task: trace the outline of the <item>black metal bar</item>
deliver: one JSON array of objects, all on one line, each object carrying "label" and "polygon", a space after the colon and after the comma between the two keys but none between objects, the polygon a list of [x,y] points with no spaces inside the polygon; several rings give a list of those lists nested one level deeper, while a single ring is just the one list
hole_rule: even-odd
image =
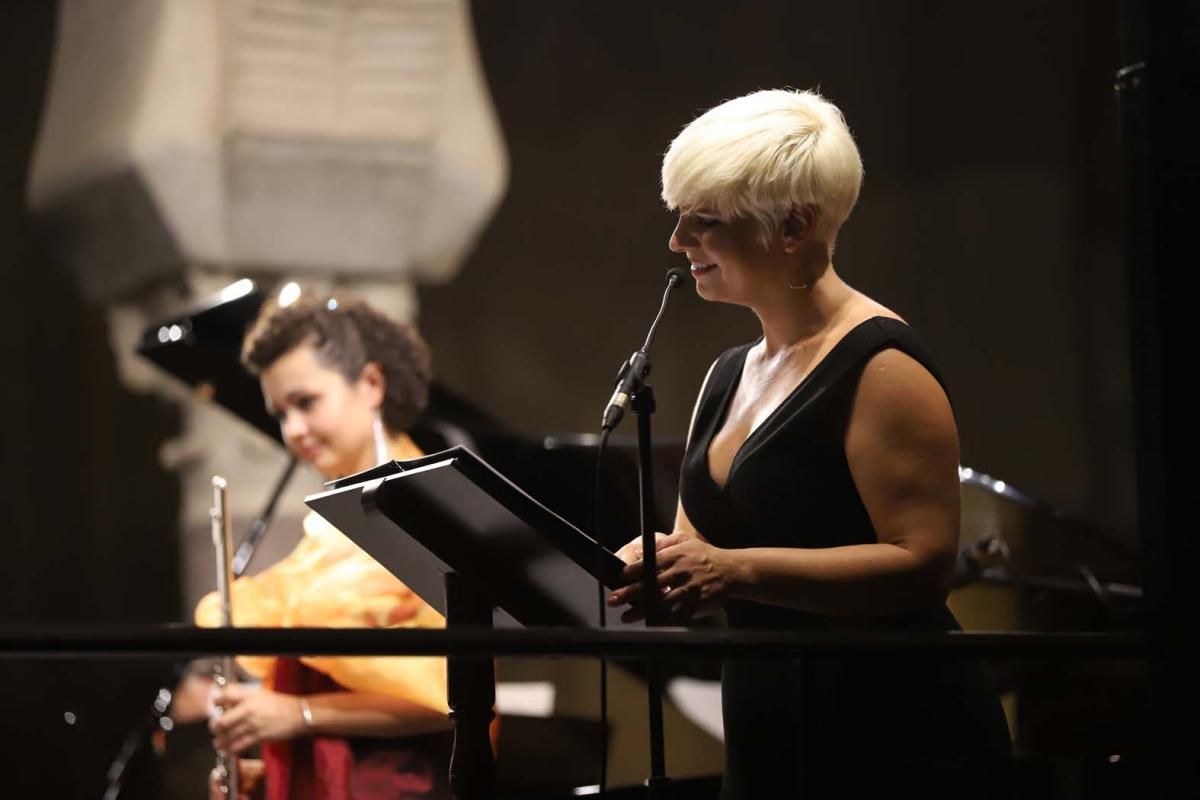
[{"label": "black metal bar", "polygon": [[[647,626],[660,627],[664,618],[665,607],[658,589],[658,578],[656,564],[655,496],[653,476],[652,418],[656,405],[652,387],[646,384],[633,396],[632,407],[637,418],[640,515],[640,528],[643,546],[643,600]],[[663,680],[661,665],[654,659],[646,661],[646,675],[649,731],[650,769],[648,798],[655,800],[669,796],[669,782],[666,777],[664,732],[662,702]]]},{"label": "black metal bar", "polygon": [[635,659],[669,656],[673,658],[786,657],[810,655],[887,653],[896,656],[936,659],[992,657],[1081,658],[1147,658],[1149,637],[1140,633],[816,632],[647,630],[525,629],[457,628],[453,630],[423,629],[245,628],[216,629],[152,625],[120,627],[0,627],[0,659],[28,658],[161,657],[194,657],[231,652],[247,655],[458,655],[605,657]]},{"label": "black metal bar", "polygon": [[[455,800],[470,800],[493,797],[495,786],[495,768],[488,728],[494,716],[495,694],[494,666],[491,658],[465,655],[450,655],[447,666],[448,703],[455,734],[449,773],[451,789]],[[452,633],[461,625],[490,629],[494,605],[459,573],[451,572],[445,575],[447,627]]]},{"label": "black metal bar", "polygon": [[1200,49],[1200,1],[1161,3],[1144,0],[1125,0],[1121,4],[1122,66],[1116,76],[1123,171],[1124,233],[1136,445],[1137,492],[1141,549],[1144,555],[1146,596],[1144,610],[1150,641],[1148,754],[1156,785],[1145,788],[1145,796],[1174,797],[1195,795],[1200,784],[1200,768],[1190,745],[1198,701],[1193,658],[1186,655],[1195,636],[1194,591],[1195,538],[1187,526],[1176,522],[1194,495],[1188,466],[1193,458],[1194,411],[1180,372],[1179,343],[1189,341],[1192,325],[1190,280],[1195,259],[1195,223],[1200,207],[1196,191],[1200,162],[1195,145],[1199,129],[1190,119],[1200,97],[1200,76],[1195,55]]},{"label": "black metal bar", "polygon": [[239,545],[232,559],[231,568],[235,578],[244,574],[259,544],[267,531],[274,516],[276,506],[281,496],[291,479],[298,464],[298,458],[290,454],[287,464],[275,484],[263,510],[252,522],[244,538]]},{"label": "black metal bar", "polygon": [[663,604],[657,588],[658,577],[657,570],[654,489],[653,481],[651,420],[656,407],[652,386],[646,385],[637,391],[632,400],[632,407],[637,417],[640,530],[643,547],[642,557],[644,569],[642,578],[643,606],[647,626],[660,626],[663,621]]}]

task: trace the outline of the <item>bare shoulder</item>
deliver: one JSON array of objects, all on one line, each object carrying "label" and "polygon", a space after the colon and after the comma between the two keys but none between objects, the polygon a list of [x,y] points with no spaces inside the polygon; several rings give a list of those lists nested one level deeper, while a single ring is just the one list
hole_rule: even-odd
[{"label": "bare shoulder", "polygon": [[861,322],[874,317],[883,317],[893,319],[907,324],[906,320],[896,312],[855,289],[853,316],[856,322]]},{"label": "bare shoulder", "polygon": [[944,414],[952,418],[952,413],[948,397],[941,384],[925,366],[908,354],[896,348],[888,348],[877,353],[868,360],[861,375],[855,402],[856,406],[873,407],[881,405],[914,413],[931,414]]},{"label": "bare shoulder", "polygon": [[881,351],[870,358],[862,372],[855,397],[851,419],[851,428],[864,432],[872,439],[915,442],[922,441],[927,445],[957,448],[957,432],[951,405],[943,387],[928,369],[911,356],[897,349],[891,348]]}]

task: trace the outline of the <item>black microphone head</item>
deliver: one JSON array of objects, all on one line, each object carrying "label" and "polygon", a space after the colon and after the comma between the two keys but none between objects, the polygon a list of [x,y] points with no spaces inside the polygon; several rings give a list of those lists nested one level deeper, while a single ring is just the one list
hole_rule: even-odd
[{"label": "black microphone head", "polygon": [[676,286],[685,278],[689,275],[688,271],[680,267],[676,267],[669,270],[666,275],[667,284],[670,288],[674,288]]}]

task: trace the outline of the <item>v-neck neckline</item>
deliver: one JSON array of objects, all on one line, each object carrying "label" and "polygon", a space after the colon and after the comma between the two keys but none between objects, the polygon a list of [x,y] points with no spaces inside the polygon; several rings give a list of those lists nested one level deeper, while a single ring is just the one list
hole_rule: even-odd
[{"label": "v-neck neckline", "polygon": [[725,493],[732,480],[735,472],[749,445],[760,433],[771,426],[785,407],[789,406],[818,373],[824,370],[836,353],[861,329],[868,324],[880,320],[892,320],[902,325],[906,323],[898,319],[881,315],[874,315],[858,323],[845,333],[801,380],[762,421],[759,425],[753,428],[734,453],[725,482],[720,483],[713,477],[709,455],[713,440],[725,425],[729,408],[743,377],[745,364],[749,352],[763,337],[744,346],[736,367],[736,374],[727,389],[715,416],[715,421],[707,440],[704,453],[704,471],[711,484],[721,493]]}]

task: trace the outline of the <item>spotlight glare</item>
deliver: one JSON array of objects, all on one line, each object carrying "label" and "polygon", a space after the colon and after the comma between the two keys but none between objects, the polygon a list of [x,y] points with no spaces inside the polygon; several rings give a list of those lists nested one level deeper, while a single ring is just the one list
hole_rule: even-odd
[{"label": "spotlight glare", "polygon": [[299,298],[301,291],[299,284],[292,282],[288,282],[281,290],[278,297],[278,303],[279,307],[286,307],[292,304]]},{"label": "spotlight glare", "polygon": [[254,288],[254,283],[249,279],[245,278],[232,283],[221,290],[220,297],[223,302],[228,302],[246,295],[250,293]]}]

